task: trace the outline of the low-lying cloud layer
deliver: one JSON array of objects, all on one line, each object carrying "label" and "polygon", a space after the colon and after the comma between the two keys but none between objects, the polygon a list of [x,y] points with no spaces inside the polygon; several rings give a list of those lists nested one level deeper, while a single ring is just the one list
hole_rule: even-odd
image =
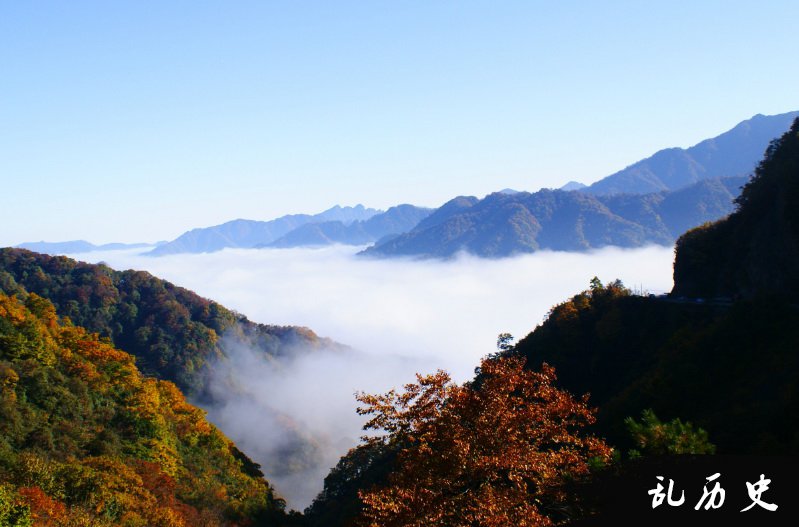
[{"label": "low-lying cloud layer", "polygon": [[[629,250],[611,248],[587,253],[542,252],[509,259],[487,260],[464,256],[451,261],[370,260],[356,257],[351,246],[319,249],[255,250],[227,250],[212,254],[146,257],[127,251],[75,255],[82,260],[104,261],[116,269],[141,268],[247,315],[252,320],[269,324],[302,325],[353,348],[352,353],[322,352],[303,354],[280,364],[267,361],[246,349],[228,349],[232,359],[216,371],[218,404],[208,409],[210,418],[250,456],[263,465],[268,477],[293,508],[304,508],[321,488],[323,478],[342,454],[357,443],[362,421],[355,413],[354,391],[384,391],[413,380],[413,373],[447,369],[459,382],[468,379],[482,356],[495,350],[496,335],[505,331],[522,338],[544,319],[550,307],[586,288],[593,275],[606,282],[618,278],[634,289],[658,293],[671,289],[672,248],[657,247]],[[315,446],[301,459],[285,458],[300,437]],[[239,389],[229,391],[228,378],[235,378]]]}]

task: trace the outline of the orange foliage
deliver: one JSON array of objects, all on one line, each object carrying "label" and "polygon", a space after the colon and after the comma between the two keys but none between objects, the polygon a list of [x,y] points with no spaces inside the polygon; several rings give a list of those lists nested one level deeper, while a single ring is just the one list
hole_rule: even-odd
[{"label": "orange foliage", "polygon": [[201,517],[199,511],[195,508],[178,500],[175,495],[177,487],[175,479],[162,471],[160,466],[156,463],[136,459],[133,463],[135,469],[142,479],[143,488],[153,495],[157,501],[159,509],[165,509],[170,512],[161,511],[161,516],[174,518],[174,522],[181,522],[188,526],[201,525]]},{"label": "orange foliage", "polygon": [[67,518],[67,510],[65,504],[50,497],[39,487],[19,487],[18,493],[30,508],[31,512],[31,516],[37,527],[59,527],[64,524]]},{"label": "orange foliage", "polygon": [[91,363],[79,359],[70,361],[68,367],[69,372],[86,381],[91,381],[99,379],[101,377],[95,366]]},{"label": "orange foliage", "polygon": [[44,298],[34,293],[30,293],[26,301],[26,307],[34,314],[45,324],[47,328],[52,330],[56,328],[58,324],[58,317],[55,308],[51,302]]},{"label": "orange foliage", "polygon": [[585,396],[581,401],[552,385],[556,379],[554,369],[544,364],[540,372],[524,369],[524,359],[515,356],[483,359],[480,376],[473,384],[454,385],[445,371],[416,379],[418,383],[407,385],[403,394],[392,391],[384,395],[359,395],[358,400],[366,405],[358,411],[373,416],[365,427],[389,432],[366,440],[399,445],[397,464],[387,486],[372,488],[360,494],[365,507],[361,524],[374,527],[478,525],[496,527],[550,525],[547,507],[567,508],[567,497],[563,489],[564,480],[588,474],[590,458],[609,461],[611,449],[599,439],[578,435],[579,429],[595,421]]},{"label": "orange foliage", "polygon": [[107,344],[98,341],[96,335],[90,338],[79,340],[75,343],[76,347],[76,351],[86,358],[96,363],[101,363],[118,362],[125,363],[132,362],[132,357],[128,354],[122,351],[118,350]]},{"label": "orange foliage", "polygon": [[22,305],[17,301],[15,297],[10,297],[4,294],[0,294],[0,318],[6,319],[13,324],[20,324],[27,319],[26,312]]},{"label": "orange foliage", "polygon": [[131,355],[118,350],[83,328],[58,324],[52,304],[31,294],[25,306],[19,299],[0,293],[0,397],[4,440],[16,455],[2,459],[9,469],[0,470],[0,494],[10,487],[12,498],[27,506],[36,526],[59,527],[113,525],[163,527],[214,527],[244,525],[263,511],[282,512],[284,504],[275,497],[265,480],[245,473],[234,447],[219,431],[205,420],[205,412],[188,404],[176,385],[140,375]]}]

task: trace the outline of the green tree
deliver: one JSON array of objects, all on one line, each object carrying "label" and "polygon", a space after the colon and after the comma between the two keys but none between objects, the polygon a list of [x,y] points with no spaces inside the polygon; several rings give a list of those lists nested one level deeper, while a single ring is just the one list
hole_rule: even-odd
[{"label": "green tree", "polygon": [[0,527],[30,527],[33,525],[31,520],[29,507],[20,503],[19,499],[14,490],[10,485],[0,484]]},{"label": "green tree", "polygon": [[705,454],[715,454],[715,446],[710,442],[706,431],[688,422],[682,422],[678,417],[667,423],[662,423],[652,409],[647,409],[642,412],[641,421],[637,421],[631,417],[625,418],[625,424],[636,446],[635,449],[630,450],[630,457],[639,457],[643,455]]}]

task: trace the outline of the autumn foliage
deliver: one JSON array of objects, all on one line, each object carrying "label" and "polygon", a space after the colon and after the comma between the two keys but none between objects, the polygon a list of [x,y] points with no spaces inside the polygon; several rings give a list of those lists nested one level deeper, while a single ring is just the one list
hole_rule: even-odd
[{"label": "autumn foliage", "polygon": [[75,527],[85,526],[162,527],[243,527],[283,516],[283,503],[259,474],[244,465],[255,466],[222,434],[206,420],[204,412],[188,403],[174,384],[142,376],[132,357],[99,338],[58,318],[51,303],[31,292],[24,301],[0,293],[0,526]]},{"label": "autumn foliage", "polygon": [[373,527],[438,526],[467,526],[516,527],[553,524],[553,520],[568,517],[574,506],[564,488],[566,482],[587,475],[593,460],[599,463],[609,461],[611,449],[599,439],[581,433],[581,429],[595,420],[586,398],[576,399],[553,385],[556,379],[554,369],[544,364],[539,372],[524,368],[524,359],[517,357],[491,357],[483,360],[476,381],[462,385],[454,384],[446,372],[417,377],[417,383],[406,385],[403,393],[392,391],[382,395],[358,394],[358,400],[363,404],[358,413],[372,416],[364,428],[379,431],[378,435],[363,438],[367,444],[391,446],[399,450],[395,465],[386,483],[360,492],[363,503],[362,525]]},{"label": "autumn foliage", "polygon": [[138,369],[146,375],[173,382],[190,397],[202,394],[207,378],[203,368],[226,354],[221,343],[223,336],[232,342],[257,350],[267,356],[276,356],[289,353],[297,346],[310,349],[335,346],[334,342],[319,337],[306,328],[257,324],[215,302],[142,271],[116,271],[104,265],[79,262],[63,256],[51,256],[15,248],[0,248],[0,292],[26,299],[29,293],[39,295],[49,305],[53,315],[69,318],[73,323],[110,340],[116,347],[136,357]]}]

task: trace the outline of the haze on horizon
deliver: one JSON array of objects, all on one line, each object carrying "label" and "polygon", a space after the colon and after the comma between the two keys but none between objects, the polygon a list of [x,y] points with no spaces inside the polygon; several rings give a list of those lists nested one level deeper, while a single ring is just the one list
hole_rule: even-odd
[{"label": "haze on horizon", "polygon": [[435,207],[457,195],[482,195],[508,187],[521,190],[560,186],[572,179],[590,183],[666,147],[692,145],[758,113],[775,114],[797,109],[799,71],[786,65],[784,51],[799,48],[794,22],[799,16],[799,4],[785,0],[755,3],[719,0],[681,5],[670,2],[513,2],[302,3],[120,2],[7,2],[0,5],[0,173],[5,198],[0,213],[0,246],[30,241],[86,239],[95,243],[170,240],[187,230],[240,218],[269,219],[288,213],[318,212],[336,204],[384,208],[402,202]]}]

